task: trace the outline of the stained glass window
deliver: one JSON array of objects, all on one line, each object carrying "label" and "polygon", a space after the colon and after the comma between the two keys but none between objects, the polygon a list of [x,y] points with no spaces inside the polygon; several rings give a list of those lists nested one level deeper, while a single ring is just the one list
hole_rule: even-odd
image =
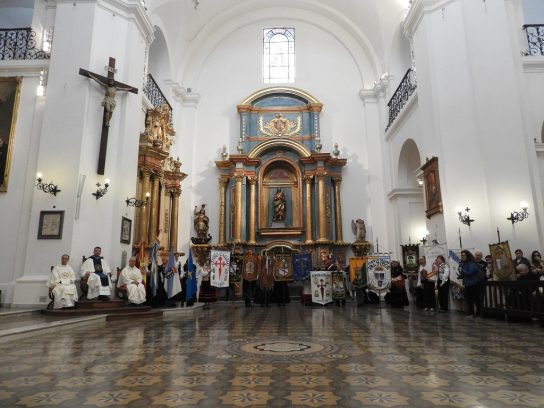
[{"label": "stained glass window", "polygon": [[267,28],[263,30],[263,83],[295,83],[295,39],[294,35],[295,31],[293,28]]}]

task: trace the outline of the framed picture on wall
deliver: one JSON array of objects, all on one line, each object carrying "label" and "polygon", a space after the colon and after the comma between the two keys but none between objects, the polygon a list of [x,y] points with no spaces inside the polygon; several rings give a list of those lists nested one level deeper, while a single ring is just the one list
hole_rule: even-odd
[{"label": "framed picture on wall", "polygon": [[442,213],[442,205],[439,174],[438,161],[438,157],[431,157],[422,167],[424,182],[426,202],[426,214],[427,218],[431,218],[435,214]]},{"label": "framed picture on wall", "polygon": [[131,240],[131,232],[132,220],[122,216],[121,227],[120,242],[126,244],[130,244]]},{"label": "framed picture on wall", "polygon": [[63,223],[64,215],[64,211],[41,211],[40,213],[38,233],[38,239],[62,239]]},{"label": "framed picture on wall", "polygon": [[0,192],[7,192],[9,175],[11,166],[16,124],[19,103],[21,83],[21,79],[16,77],[7,77],[5,78],[0,78]]}]

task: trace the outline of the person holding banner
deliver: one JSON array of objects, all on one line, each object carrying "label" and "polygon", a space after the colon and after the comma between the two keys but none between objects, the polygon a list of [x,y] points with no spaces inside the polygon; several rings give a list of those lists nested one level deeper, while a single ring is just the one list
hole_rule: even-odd
[{"label": "person holding banner", "polygon": [[198,301],[205,304],[203,309],[210,309],[210,303],[213,303],[217,301],[217,297],[216,288],[211,286],[210,277],[210,273],[211,269],[210,265],[210,261],[211,260],[207,259],[202,267],[197,266],[197,277],[201,278],[201,283],[200,288],[198,292]]},{"label": "person holding banner", "polygon": [[392,307],[396,307],[401,308],[409,305],[408,299],[405,286],[405,278],[404,271],[398,260],[392,260],[391,263],[391,285],[390,290],[388,294],[386,294],[386,302],[390,303]]},{"label": "person holding banner", "polygon": [[[154,300],[154,306],[161,307],[167,306],[168,307],[176,307],[175,300],[171,299],[174,295],[170,296],[167,292],[167,280],[170,280],[172,277],[172,270],[168,268],[169,263],[168,258],[168,252],[162,251],[160,255],[161,257],[161,264],[156,266],[157,270],[155,277],[155,284],[156,286]],[[174,257],[172,256],[172,268],[174,263],[173,261]]]}]

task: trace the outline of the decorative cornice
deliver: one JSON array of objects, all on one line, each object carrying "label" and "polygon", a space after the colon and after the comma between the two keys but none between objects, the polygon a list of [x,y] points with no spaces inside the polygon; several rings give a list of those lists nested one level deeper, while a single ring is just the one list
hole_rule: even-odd
[{"label": "decorative cornice", "polygon": [[394,78],[394,76],[384,73],[380,78],[376,80],[371,88],[362,89],[359,93],[359,95],[363,103],[376,103],[379,98],[385,96],[387,88]]},{"label": "decorative cornice", "polygon": [[10,76],[35,77],[40,76],[40,74],[43,69],[48,69],[50,60],[48,59],[44,59],[42,60],[10,60],[0,61],[0,72],[1,76]]},{"label": "decorative cornice", "polygon": [[196,107],[200,100],[200,94],[192,92],[193,91],[189,92],[186,88],[182,86],[177,82],[167,79],[165,81],[166,85],[170,86],[173,92],[174,96],[176,100],[181,102],[184,107]]},{"label": "decorative cornice", "polygon": [[544,57],[542,56],[524,56],[522,62],[523,60],[523,66],[524,72],[529,73],[543,73],[544,71]]},{"label": "decorative cornice", "polygon": [[316,109],[322,106],[320,102],[312,96],[304,91],[296,88],[290,87],[270,87],[258,91],[252,94],[238,105],[251,105],[255,100],[260,98],[266,95],[275,94],[281,93],[294,95],[304,99],[310,103],[315,105]]},{"label": "decorative cornice", "polygon": [[459,0],[413,0],[410,8],[405,18],[404,25],[404,34],[408,39],[412,39],[414,34],[418,27],[422,19],[424,14],[427,14],[445,6],[450,3]]},{"label": "decorative cornice", "polygon": [[154,41],[154,27],[147,13],[146,9],[142,4],[140,0],[57,0],[57,3],[72,3],[73,5],[77,5],[77,3],[94,3],[98,6],[104,9],[112,12],[124,18],[134,20],[148,46]]},{"label": "decorative cornice", "polygon": [[423,189],[421,188],[397,188],[390,191],[387,195],[387,196],[389,200],[393,200],[398,198],[405,197],[421,198],[422,201],[423,199]]}]

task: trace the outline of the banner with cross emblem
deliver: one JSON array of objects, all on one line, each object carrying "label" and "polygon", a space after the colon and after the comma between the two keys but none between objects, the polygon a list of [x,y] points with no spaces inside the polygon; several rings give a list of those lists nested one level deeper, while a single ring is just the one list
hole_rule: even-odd
[{"label": "banner with cross emblem", "polygon": [[230,252],[226,251],[221,251],[211,250],[211,262],[210,281],[210,285],[218,288],[229,287],[229,278],[230,256]]},{"label": "banner with cross emblem", "polygon": [[332,291],[331,272],[327,271],[311,271],[311,282],[312,302],[323,305],[332,302]]}]

